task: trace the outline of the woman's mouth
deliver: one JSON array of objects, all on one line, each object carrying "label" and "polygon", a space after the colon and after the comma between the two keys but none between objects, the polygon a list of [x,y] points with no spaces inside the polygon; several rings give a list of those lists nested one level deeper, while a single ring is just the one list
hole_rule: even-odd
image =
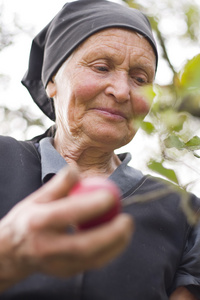
[{"label": "woman's mouth", "polygon": [[102,115],[106,117],[114,120],[119,120],[117,121],[127,119],[127,116],[122,112],[118,110],[110,108],[94,108],[91,110],[93,110]]}]

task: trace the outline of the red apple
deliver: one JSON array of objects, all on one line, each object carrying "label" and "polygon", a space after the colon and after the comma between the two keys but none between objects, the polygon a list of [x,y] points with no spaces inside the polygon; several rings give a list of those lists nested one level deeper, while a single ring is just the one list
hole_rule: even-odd
[{"label": "red apple", "polygon": [[69,194],[70,195],[77,195],[84,194],[100,190],[101,189],[106,189],[112,193],[114,197],[115,201],[114,205],[105,213],[104,214],[99,216],[94,219],[89,220],[83,223],[78,225],[79,230],[85,230],[99,225],[109,221],[110,220],[118,214],[121,210],[121,194],[119,189],[116,185],[115,183],[110,180],[106,180],[100,177],[94,177],[92,178],[87,178],[80,181],[72,188]]}]

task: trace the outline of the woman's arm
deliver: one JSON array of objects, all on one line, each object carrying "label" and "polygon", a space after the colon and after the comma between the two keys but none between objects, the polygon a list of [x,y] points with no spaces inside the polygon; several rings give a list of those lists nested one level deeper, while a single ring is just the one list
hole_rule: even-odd
[{"label": "woman's arm", "polygon": [[43,273],[56,276],[69,277],[83,271],[99,267],[107,263],[121,252],[126,246],[132,235],[132,231],[133,225],[132,220],[128,215],[121,214],[106,224],[90,230],[67,234],[67,228],[74,224],[78,224],[109,210],[115,202],[112,195],[106,190],[96,192],[79,196],[73,196],[67,197],[69,190],[78,181],[78,176],[74,170],[69,168],[56,176],[48,183],[24,200],[19,203],[0,221],[0,293],[19,281],[36,272]]}]

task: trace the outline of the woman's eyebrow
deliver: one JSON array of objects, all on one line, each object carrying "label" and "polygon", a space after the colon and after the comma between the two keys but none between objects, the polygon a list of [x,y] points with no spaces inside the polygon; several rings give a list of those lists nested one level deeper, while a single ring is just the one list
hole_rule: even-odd
[{"label": "woman's eyebrow", "polygon": [[106,50],[101,48],[101,47],[98,48],[94,48],[91,50],[86,51],[85,56],[87,57],[92,56],[96,56],[97,58],[102,57],[102,58],[106,58],[110,59],[114,57],[114,52],[116,56],[116,51],[109,49],[110,50],[106,49]]},{"label": "woman's eyebrow", "polygon": [[155,66],[154,64],[142,63],[144,62],[138,63],[139,62],[135,63],[130,67],[130,71],[133,70],[135,70],[136,69],[145,71],[151,75],[154,76],[155,72]]}]

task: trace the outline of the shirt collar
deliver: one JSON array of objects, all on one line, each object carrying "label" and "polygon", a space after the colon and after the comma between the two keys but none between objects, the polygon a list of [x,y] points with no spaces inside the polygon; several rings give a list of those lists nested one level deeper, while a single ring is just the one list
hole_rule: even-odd
[{"label": "shirt collar", "polygon": [[143,177],[144,176],[142,172],[129,166],[128,163],[131,161],[132,157],[130,153],[123,153],[118,155],[119,159],[121,160],[121,164],[116,168],[109,178],[114,181],[121,190],[122,194],[122,197],[125,197],[129,192],[129,191],[133,189]]},{"label": "shirt collar", "polygon": [[58,173],[61,169],[67,165],[67,163],[64,159],[57,151],[54,147],[53,144],[53,138],[51,137],[45,137],[39,142],[39,146],[38,149],[40,153],[41,157],[41,170],[42,182],[44,183],[48,181],[52,176]]}]

